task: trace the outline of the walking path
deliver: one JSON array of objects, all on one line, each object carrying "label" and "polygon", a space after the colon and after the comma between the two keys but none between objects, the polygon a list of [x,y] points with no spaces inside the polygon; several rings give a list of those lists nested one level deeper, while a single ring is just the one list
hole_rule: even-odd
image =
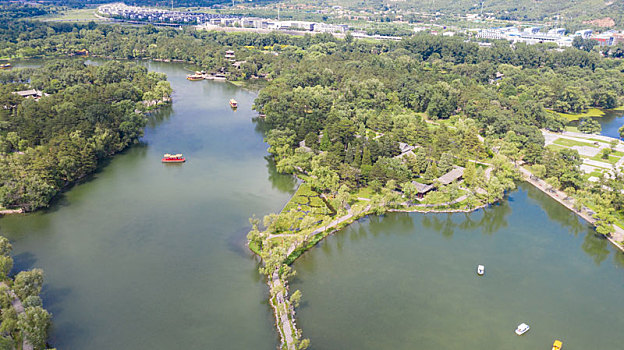
[{"label": "walking path", "polygon": [[290,310],[285,301],[288,295],[286,282],[284,282],[280,279],[278,269],[272,274],[272,278],[269,284],[270,290],[281,289],[275,296],[277,302],[277,306],[272,303],[275,313],[276,319],[278,323],[277,327],[282,339],[282,344],[285,344],[288,350],[295,350],[295,338],[293,334],[293,329],[296,329],[295,325],[288,316]]},{"label": "walking path", "polygon": [[[4,282],[0,282],[0,287],[6,287],[9,295],[11,299],[11,303],[18,315],[25,314],[25,310],[20,300],[13,290],[8,287]],[[27,339],[26,335],[23,334],[22,350],[34,350],[33,346]]]}]

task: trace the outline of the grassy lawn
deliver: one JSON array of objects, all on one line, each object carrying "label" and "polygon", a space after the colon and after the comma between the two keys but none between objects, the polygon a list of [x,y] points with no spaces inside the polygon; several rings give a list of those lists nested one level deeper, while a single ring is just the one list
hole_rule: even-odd
[{"label": "grassy lawn", "polygon": [[603,174],[603,173],[598,171],[594,171],[588,174],[590,175],[588,176],[593,177],[591,176],[601,178]]},{"label": "grassy lawn", "polygon": [[428,184],[428,183],[424,178],[420,177],[416,178],[413,181],[423,184]]},{"label": "grassy lawn", "polygon": [[605,162],[610,164],[614,164],[621,159],[619,157],[611,155],[610,155],[608,159],[603,159],[600,153],[595,156],[588,159],[590,159],[596,161]]},{"label": "grassy lawn", "polygon": [[44,21],[65,21],[78,22],[85,21],[83,22],[94,21],[101,21],[101,19],[95,16],[96,9],[74,9],[44,16],[34,17],[34,19],[38,19]]},{"label": "grassy lawn", "polygon": [[604,144],[608,144],[610,143],[604,140],[591,138],[590,138],[585,139],[591,141],[595,142],[599,142]]},{"label": "grassy lawn", "polygon": [[546,148],[548,148],[554,150],[566,149],[567,147],[562,146],[554,144],[549,144],[551,145],[547,145]]},{"label": "grassy lawn", "polygon": [[318,219],[319,221],[325,216],[334,214],[321,198],[319,193],[311,189],[308,183],[303,183],[291,199],[286,205],[280,214],[276,226],[282,228],[277,230],[283,232],[289,230],[284,223],[286,219],[282,216],[286,213],[293,211],[297,213],[296,217],[301,220],[306,216],[311,216]]},{"label": "grassy lawn", "polygon": [[577,127],[575,126],[566,126],[565,129],[565,131],[572,132],[576,132],[578,133],[579,131]]},{"label": "grassy lawn", "polygon": [[624,152],[616,151],[615,151],[610,154],[614,156],[620,157],[624,156]]},{"label": "grassy lawn", "polygon": [[593,144],[593,143],[574,140],[563,138],[558,138],[560,139],[556,139],[553,143],[558,145],[570,147],[577,146],[583,146],[598,147]]},{"label": "grassy lawn", "polygon": [[366,188],[361,188],[351,197],[355,200],[358,197],[371,199],[374,194],[374,191],[369,187],[364,187]]},{"label": "grassy lawn", "polygon": [[593,117],[601,117],[605,115],[603,111],[599,109],[595,108],[591,108],[586,111],[587,112],[577,114],[573,114],[554,112],[557,113],[557,114],[566,118],[570,121],[573,121],[578,120],[582,118]]}]

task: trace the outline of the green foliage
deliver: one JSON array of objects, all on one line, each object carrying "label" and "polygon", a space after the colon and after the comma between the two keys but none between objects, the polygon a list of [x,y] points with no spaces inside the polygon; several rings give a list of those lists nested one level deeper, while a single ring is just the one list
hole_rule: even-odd
[{"label": "green foliage", "polygon": [[40,269],[34,269],[30,271],[22,271],[17,274],[14,281],[13,289],[19,298],[23,300],[30,296],[34,296],[39,295],[43,284],[43,271]]},{"label": "green foliage", "polygon": [[93,172],[101,160],[135,143],[142,134],[146,121],[144,116],[135,112],[137,108],[146,108],[144,102],[151,104],[154,98],[167,99],[171,91],[162,74],[148,73],[146,68],[134,64],[111,61],[100,66],[86,65],[79,60],[51,61],[42,68],[28,71],[31,86],[50,94],[38,100],[20,98],[14,101],[16,87],[9,84],[0,86],[0,104],[11,106],[3,126],[0,130],[0,204],[5,207],[20,207],[30,211],[47,205],[52,197],[69,184],[73,183]]},{"label": "green foliage", "polygon": [[28,339],[35,349],[40,350],[45,349],[45,343],[51,322],[51,315],[44,309],[38,306],[32,307],[33,306],[25,308],[25,313],[18,315],[18,320],[17,324],[19,328],[23,330],[24,336]]},{"label": "green foliage", "polygon": [[586,119],[581,119],[578,126],[578,130],[583,133],[590,134],[599,134],[601,130],[601,127],[599,123],[593,119],[588,118]]}]

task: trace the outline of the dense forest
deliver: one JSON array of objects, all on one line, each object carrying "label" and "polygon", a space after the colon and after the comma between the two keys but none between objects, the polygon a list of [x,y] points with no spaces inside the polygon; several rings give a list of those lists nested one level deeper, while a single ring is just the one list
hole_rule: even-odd
[{"label": "dense forest", "polygon": [[52,10],[48,6],[36,5],[26,5],[18,3],[10,2],[0,2],[0,20],[5,20],[21,18],[25,18],[44,15],[49,14]]},{"label": "dense forest", "polygon": [[[622,176],[605,177],[591,185],[580,169],[582,160],[576,150],[545,148],[542,130],[563,131],[568,121],[564,114],[582,112],[590,108],[614,108],[624,105],[624,65],[621,60],[603,57],[595,51],[572,48],[560,50],[548,45],[513,45],[502,41],[485,48],[459,38],[418,34],[398,42],[355,40],[350,34],[341,40],[329,34],[290,36],[282,34],[230,33],[163,28],[86,24],[54,24],[18,21],[11,24],[0,23],[0,56],[8,58],[67,57],[85,48],[92,55],[116,59],[151,59],[183,61],[209,71],[225,73],[230,81],[262,81],[263,86],[253,106],[261,115],[257,121],[267,128],[266,138],[279,172],[296,174],[306,180],[305,203],[294,203],[294,208],[312,204],[328,208],[320,216],[301,218],[296,208],[265,218],[263,225],[272,233],[310,229],[348,209],[350,196],[366,191],[373,194],[366,206],[388,207],[418,200],[434,204],[450,203],[462,193],[469,208],[494,202],[515,186],[516,167],[524,165],[552,185],[582,200],[590,198],[596,205],[599,233],[609,234],[614,212],[623,212]],[[29,210],[46,205],[57,191],[94,170],[99,160],[128,146],[140,136],[145,120],[139,112],[156,100],[167,99],[171,91],[163,77],[134,64],[111,61],[101,66],[91,66],[76,58],[53,61],[40,69],[7,71],[0,75],[3,108],[0,112],[0,200],[6,207],[19,206]],[[261,270],[268,275],[286,270],[288,239],[274,244],[263,238],[255,219],[249,239],[265,261]],[[24,99],[11,93],[29,86],[48,94],[38,100]],[[464,168],[462,183],[441,183],[441,176],[460,166]],[[583,121],[578,129],[589,133],[597,131],[591,121]],[[235,50],[237,66],[225,59],[225,50]],[[420,185],[437,188],[421,198]],[[304,241],[303,246],[315,245],[315,241]]]},{"label": "dense forest", "polygon": [[[142,112],[170,98],[171,89],[164,75],[150,72],[145,68],[134,64],[111,61],[99,66],[87,65],[81,60],[64,60],[51,62],[38,69],[22,69],[0,73],[0,105],[4,106],[0,111],[0,205],[9,208],[18,207],[30,211],[47,205],[53,196],[66,186],[93,172],[101,160],[124,149],[138,140],[142,133],[147,119]],[[23,97],[13,92],[30,88],[41,91],[42,98]]]},{"label": "dense forest", "polygon": [[[614,108],[623,103],[622,64],[616,60],[603,59],[598,53],[570,48],[559,52],[546,45],[518,45],[511,47],[505,42],[497,42],[491,47],[481,47],[458,38],[417,35],[399,42],[382,41],[368,42],[348,38],[340,40],[328,34],[298,37],[275,33],[270,34],[214,32],[105,25],[49,24],[23,21],[9,26],[0,24],[0,55],[8,57],[66,56],[85,48],[93,55],[131,59],[147,58],[180,60],[196,64],[204,69],[225,71],[231,80],[248,80],[261,76],[272,80],[256,99],[256,108],[266,116],[266,123],[272,129],[267,138],[276,157],[280,170],[290,172],[310,166],[312,153],[294,152],[303,140],[316,152],[323,168],[355,188],[372,184],[378,187],[392,180],[398,185],[414,178],[427,183],[453,164],[466,166],[466,160],[486,157],[487,151],[480,148],[474,136],[480,133],[490,146],[502,139],[513,145],[504,148],[508,154],[524,154],[527,161],[540,160],[544,149],[540,128],[561,131],[568,120],[554,112],[580,113],[589,107]],[[399,142],[420,147],[416,153],[418,160],[406,163],[397,160]],[[43,84],[34,79],[33,83],[54,94],[66,87],[63,80]],[[226,49],[235,49],[241,68],[235,68],[223,58]],[[38,138],[26,132],[24,147],[37,145]],[[15,144],[4,140],[6,150],[17,150]],[[130,98],[134,101],[142,97],[137,95]]]}]

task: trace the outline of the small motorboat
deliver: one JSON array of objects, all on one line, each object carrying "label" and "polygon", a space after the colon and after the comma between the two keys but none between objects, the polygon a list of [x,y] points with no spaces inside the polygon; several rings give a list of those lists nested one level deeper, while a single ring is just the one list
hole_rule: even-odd
[{"label": "small motorboat", "polygon": [[236,109],[238,106],[238,104],[236,100],[232,99],[230,99],[229,103],[231,107],[231,108]]},{"label": "small motorboat", "polygon": [[181,163],[185,162],[185,159],[182,154],[164,154],[163,158],[160,160],[164,163]]},{"label": "small motorboat", "polygon": [[197,81],[205,79],[204,78],[204,74],[201,73],[201,72],[197,72],[194,74],[187,75],[187,80],[193,81]]},{"label": "small motorboat", "polygon": [[515,333],[520,336],[521,335],[522,335],[528,331],[529,331],[530,327],[526,323],[522,323],[516,328]]},{"label": "small motorboat", "polygon": [[552,347],[552,350],[561,350],[562,346],[562,341],[558,340],[555,340]]},{"label": "small motorboat", "polygon": [[481,276],[484,275],[485,271],[485,269],[484,265],[478,265],[477,268],[477,274]]}]

